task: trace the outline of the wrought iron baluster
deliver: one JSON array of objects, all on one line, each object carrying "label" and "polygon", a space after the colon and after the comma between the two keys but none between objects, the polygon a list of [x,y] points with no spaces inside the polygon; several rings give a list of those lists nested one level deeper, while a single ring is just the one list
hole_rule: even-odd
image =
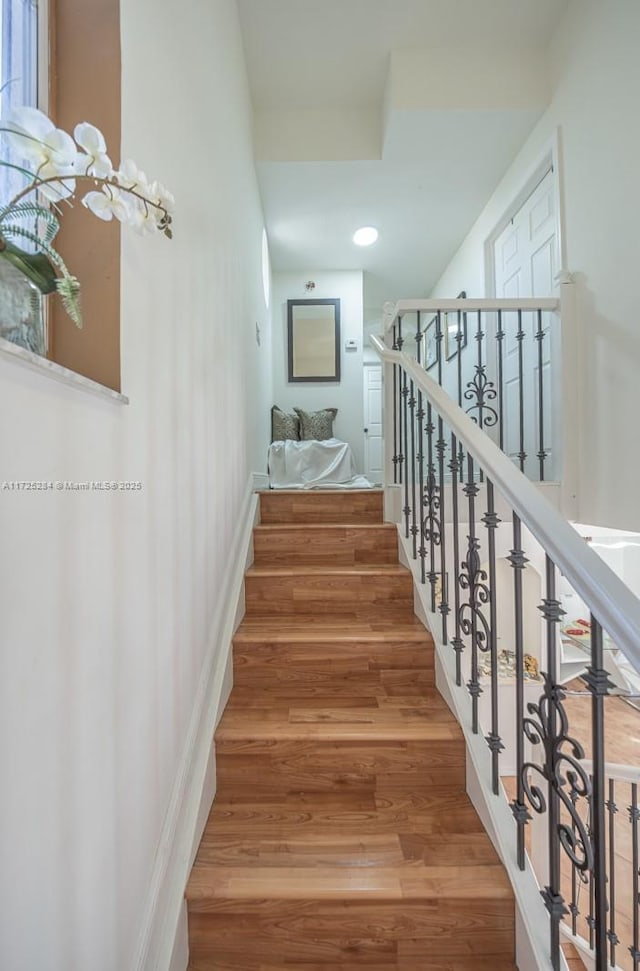
[{"label": "wrought iron baluster", "polygon": [[632,828],[632,860],[633,918],[633,942],[629,949],[633,962],[633,971],[637,971],[640,966],[640,861],[639,837],[640,811],[638,800],[638,783],[631,783],[631,804],[629,808],[629,817]]},{"label": "wrought iron baluster", "polygon": [[[398,467],[399,471],[398,482],[402,485],[404,478],[404,466],[406,449],[403,450],[404,437],[403,430],[403,416],[404,412],[403,405],[403,370],[399,365],[398,380],[398,443],[400,451],[398,455]],[[402,335],[402,317],[398,316],[398,330],[396,342],[396,349],[401,353],[404,342]]]},{"label": "wrought iron baluster", "polygon": [[[418,551],[421,563],[421,583],[426,584],[426,568],[425,563],[426,551],[424,533],[422,526],[422,511],[424,492],[424,429],[423,422],[425,415],[422,390],[418,389],[418,406],[416,415],[418,438],[418,457],[419,479],[420,513],[421,524],[420,529],[420,545]],[[421,338],[417,343],[417,363],[422,366],[422,344]],[[421,336],[421,311],[417,313],[417,329]]]},{"label": "wrought iron baluster", "polygon": [[595,960],[598,971],[607,969],[607,895],[605,805],[604,713],[604,700],[612,685],[604,668],[603,637],[602,627],[591,614],[591,662],[584,679],[592,696],[591,711],[593,762],[592,785],[592,832],[594,863],[593,867],[595,936]]},{"label": "wrought iron baluster", "polygon": [[[571,869],[571,901],[569,902],[568,909],[571,916],[572,935],[577,936],[577,919],[579,915],[578,901],[579,893],[578,882],[581,875],[576,867],[572,862]],[[570,797],[576,814],[577,812],[577,803],[579,796],[578,792],[571,787]],[[571,822],[573,838],[575,839],[577,831],[574,817]]]},{"label": "wrought iron baluster", "polygon": [[479,681],[478,652],[487,648],[489,643],[488,623],[482,608],[490,601],[486,572],[482,570],[479,552],[480,547],[476,532],[475,500],[480,490],[475,481],[474,462],[472,456],[468,454],[468,480],[463,490],[468,499],[469,532],[466,558],[462,564],[459,582],[462,589],[468,591],[468,602],[460,605],[460,627],[463,634],[470,638],[471,654],[471,675],[467,687],[472,699],[472,728],[474,733],[478,734],[478,698],[482,691]]},{"label": "wrought iron baluster", "polygon": [[[393,367],[393,446],[394,485],[398,483],[398,464],[399,460],[398,453],[398,418],[399,414],[398,401],[398,365],[394,362]],[[393,328],[393,343],[392,348],[394,351],[398,350],[397,337],[397,327],[394,323]]]},{"label": "wrought iron baluster", "polygon": [[495,511],[494,490],[493,483],[487,478],[486,482],[487,496],[487,510],[482,520],[488,532],[489,583],[488,582],[490,615],[489,624],[489,642],[487,646],[490,652],[491,664],[491,729],[486,738],[492,756],[492,787],[495,795],[499,795],[499,756],[504,747],[499,734],[499,721],[497,629],[497,596],[496,573],[496,543],[495,532],[500,521]]},{"label": "wrought iron baluster", "polygon": [[458,496],[458,475],[460,468],[460,461],[456,436],[452,432],[451,439],[451,456],[449,467],[452,477],[451,481],[453,533],[453,569],[452,574],[454,593],[454,613],[455,633],[451,643],[455,653],[456,673],[456,683],[459,687],[462,683],[461,664],[461,655],[463,648],[463,642],[461,637],[460,618],[460,588],[458,571],[460,567],[459,544],[459,519]]},{"label": "wrought iron baluster", "polygon": [[536,340],[538,344],[538,412],[539,434],[539,449],[537,455],[539,462],[539,469],[540,481],[544,481],[545,475],[545,466],[546,452],[544,446],[544,400],[543,349],[544,333],[542,321],[542,310],[538,308],[537,315],[537,321]]},{"label": "wrought iron baluster", "polygon": [[[403,458],[404,502],[403,513],[405,521],[405,538],[409,538],[410,533],[409,522],[410,509],[409,502],[409,468],[408,445],[409,440],[408,421],[408,404],[409,390],[406,371],[403,366],[402,371],[402,404],[403,452]],[[398,340],[400,351],[404,342],[400,334],[399,342]]]},{"label": "wrought iron baluster", "polygon": [[608,813],[609,827],[609,926],[607,937],[609,944],[609,960],[612,967],[616,966],[616,946],[620,943],[616,931],[616,912],[615,847],[616,843],[615,828],[615,819],[618,811],[615,799],[615,779],[609,778],[608,799],[606,803],[606,808]]},{"label": "wrought iron baluster", "polygon": [[[560,854],[562,849],[582,873],[593,869],[593,847],[588,829],[577,811],[575,800],[567,792],[567,782],[579,797],[591,800],[591,781],[580,760],[584,758],[584,749],[569,733],[568,718],[563,703],[566,694],[557,682],[557,627],[564,612],[556,596],[555,564],[547,554],[545,574],[545,596],[540,607],[546,626],[547,672],[543,672],[544,688],[539,703],[527,705],[528,716],[524,720],[525,736],[534,745],[542,744],[544,760],[541,766],[527,761],[523,765],[522,778],[526,798],[536,813],[547,813],[549,867],[549,882],[541,893],[550,917],[550,957],[554,971],[560,969],[560,921],[568,913],[560,887]],[[538,773],[547,783],[547,796],[528,776]],[[561,806],[568,812],[570,824],[560,819],[560,813]]]},{"label": "wrought iron baluster", "polygon": [[[446,566],[445,508],[445,459],[447,446],[444,434],[444,423],[442,417],[438,414],[437,426],[438,434],[436,446],[440,503],[438,510],[439,514],[440,554],[440,600],[439,609],[442,621],[442,639],[444,645],[448,642],[447,618],[450,611],[448,601],[448,580]],[[441,313],[438,311],[436,327],[436,339],[438,347],[438,384],[442,386],[443,368],[443,334],[441,324]]]},{"label": "wrought iron baluster", "polygon": [[411,444],[410,456],[411,474],[411,530],[413,549],[413,559],[415,560],[417,556],[417,540],[418,528],[417,524],[416,481],[416,403],[415,388],[413,379],[410,380],[410,390],[409,405],[411,428],[410,438]]},{"label": "wrought iron baluster", "polygon": [[427,399],[427,409],[425,430],[427,434],[427,471],[426,482],[422,499],[424,514],[422,521],[422,538],[429,543],[429,567],[426,576],[430,583],[431,593],[430,601],[432,613],[436,611],[436,584],[438,575],[435,568],[435,548],[441,544],[440,521],[439,513],[441,499],[440,492],[435,473],[433,435],[435,428],[433,421],[433,409],[431,404]]},{"label": "wrought iron baluster", "polygon": [[498,325],[496,333],[497,350],[498,358],[498,417],[499,447],[504,452],[504,378],[503,343],[506,335],[503,329],[503,323],[502,310],[498,310],[497,315],[497,319]]},{"label": "wrought iron baluster", "polygon": [[467,383],[467,389],[464,394],[465,401],[473,402],[465,411],[481,429],[494,427],[498,422],[498,414],[495,407],[488,403],[495,401],[497,394],[494,382],[488,379],[486,371],[486,363],[483,356],[484,338],[484,333],[482,321],[482,311],[478,309],[475,340],[477,344],[477,362],[475,366],[473,379]]},{"label": "wrought iron baluster", "polygon": [[524,721],[524,653],[522,573],[529,561],[522,550],[522,531],[520,518],[513,512],[513,548],[508,559],[514,571],[514,634],[516,685],[516,743],[517,793],[511,807],[517,826],[517,849],[518,865],[521,871],[525,869],[525,828],[531,817],[525,802],[524,771],[524,740],[525,736]]},{"label": "wrought iron baluster", "polygon": [[[457,395],[458,405],[462,410],[463,402],[462,371],[462,346],[464,338],[467,332],[466,311],[462,318],[462,327],[458,325],[458,331],[456,336],[457,344]],[[464,460],[465,454],[462,442],[458,444],[459,453],[458,456],[458,471],[462,482],[464,478]]]},{"label": "wrought iron baluster", "polygon": [[524,364],[523,356],[524,352],[523,343],[525,335],[523,327],[523,313],[521,309],[518,312],[518,330],[516,336],[518,347],[518,373],[519,395],[519,451],[518,455],[520,471],[524,472],[527,455],[524,450],[525,436],[524,413],[524,388],[523,384]]}]

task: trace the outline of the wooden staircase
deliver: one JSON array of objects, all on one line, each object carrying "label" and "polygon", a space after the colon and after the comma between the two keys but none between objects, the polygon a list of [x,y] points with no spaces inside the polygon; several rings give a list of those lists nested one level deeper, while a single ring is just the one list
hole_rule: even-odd
[{"label": "wooden staircase", "polygon": [[462,731],[434,686],[433,644],[413,612],[412,577],[398,562],[396,528],[382,522],[382,493],[370,492],[282,492],[261,494],[261,524],[254,533],[255,563],[246,575],[246,616],[234,640],[234,690],[216,734],[217,793],[187,888],[191,971],[340,971],[344,969],[463,971],[504,971],[514,966],[514,905],[511,887],[465,791],[465,752]]}]

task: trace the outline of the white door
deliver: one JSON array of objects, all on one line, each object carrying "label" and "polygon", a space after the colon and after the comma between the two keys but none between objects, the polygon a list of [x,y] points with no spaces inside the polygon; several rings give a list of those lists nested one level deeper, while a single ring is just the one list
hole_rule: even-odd
[{"label": "white door", "polygon": [[[540,449],[545,451],[544,478],[549,481],[558,478],[559,390],[553,383],[559,381],[560,367],[552,368],[552,361],[559,362],[560,346],[559,317],[544,313],[542,320],[543,341],[537,341],[538,321],[536,313],[524,313],[520,339],[517,314],[511,313],[503,317],[504,342],[504,449],[515,463],[520,466],[520,452],[525,452],[524,471],[533,480],[540,480]],[[555,277],[558,269],[557,215],[556,211],[553,174],[550,169],[529,198],[494,242],[494,255],[496,298],[547,297],[556,295]],[[542,409],[540,409],[539,352],[540,342],[542,347]],[[542,438],[539,417],[542,410]]]},{"label": "white door", "polygon": [[364,438],[365,476],[374,484],[382,484],[383,480],[382,413],[382,367],[379,363],[364,366]]}]

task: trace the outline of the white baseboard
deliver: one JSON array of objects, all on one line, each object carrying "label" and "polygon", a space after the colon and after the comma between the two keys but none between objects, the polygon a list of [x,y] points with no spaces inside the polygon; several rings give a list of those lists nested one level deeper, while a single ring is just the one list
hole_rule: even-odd
[{"label": "white baseboard", "polygon": [[185,971],[188,961],[188,948],[184,891],[215,791],[215,753],[213,747],[213,736],[232,687],[231,647],[233,635],[244,613],[244,573],[253,560],[252,530],[259,514],[259,505],[252,474],[249,479],[236,526],[232,557],[211,623],[207,651],[193,707],[193,713],[160,839],[134,966],[135,971]]},{"label": "white baseboard", "polygon": [[269,490],[269,478],[267,474],[263,473],[253,473],[253,481],[254,489],[259,491],[262,490]]},{"label": "white baseboard", "polygon": [[[533,870],[527,858],[525,871],[520,871],[517,863],[515,825],[509,805],[502,795],[497,797],[493,794],[491,779],[491,756],[483,736],[472,732],[471,701],[465,685],[457,686],[455,682],[455,657],[451,646],[442,644],[442,619],[440,614],[431,612],[429,584],[420,583],[420,560],[413,560],[411,541],[404,537],[402,527],[398,527],[400,561],[411,570],[414,581],[414,611],[431,632],[435,646],[435,663],[436,685],[464,732],[466,745],[467,792],[506,870],[513,887],[516,900],[516,961],[519,971],[548,971],[551,966],[549,958],[548,917]],[[563,955],[560,961],[566,969]]]}]

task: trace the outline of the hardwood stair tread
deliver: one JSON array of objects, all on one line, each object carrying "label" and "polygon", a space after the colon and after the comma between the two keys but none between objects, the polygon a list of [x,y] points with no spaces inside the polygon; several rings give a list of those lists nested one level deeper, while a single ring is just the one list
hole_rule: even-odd
[{"label": "hardwood stair tread", "polygon": [[409,641],[434,644],[430,633],[418,619],[410,617],[401,622],[394,623],[383,619],[375,621],[357,620],[337,620],[324,617],[310,618],[308,622],[301,622],[298,616],[294,615],[288,618],[286,616],[268,617],[259,620],[245,618],[234,635],[234,644],[251,643],[258,641],[277,643],[328,641],[332,640],[337,643],[366,640],[375,643],[395,643]]},{"label": "hardwood stair tread", "polygon": [[[218,949],[215,958],[203,964],[201,960],[189,963],[187,971],[353,971],[353,964],[317,963],[282,961],[272,964],[257,957],[253,960],[244,958],[239,964],[237,954],[225,952]],[[473,958],[449,961],[444,958],[429,962],[428,971],[518,971],[517,966],[511,961],[496,956],[485,960]],[[376,971],[426,971],[424,963],[420,960],[416,963],[399,962],[395,960],[391,963],[375,963]]]},{"label": "hardwood stair tread", "polygon": [[267,566],[251,566],[245,573],[246,578],[260,577],[292,577],[315,576],[384,576],[393,577],[398,576],[411,577],[409,570],[401,564],[361,564],[353,565],[337,564],[332,566],[313,564],[301,564],[289,567],[275,565]]},{"label": "hardwood stair tread", "polygon": [[512,888],[501,865],[479,865],[473,868],[426,866],[409,872],[403,867],[314,867],[310,869],[290,867],[227,867],[202,865],[196,862],[187,887],[186,897],[189,902],[213,900],[255,901],[259,909],[262,902],[270,899],[303,901],[336,900],[361,901],[363,897],[384,901],[483,900],[487,899],[508,901],[513,899]]},{"label": "hardwood stair tread", "polygon": [[374,530],[387,532],[393,536],[397,535],[397,525],[390,523],[363,523],[359,522],[349,523],[345,522],[325,523],[280,523],[259,523],[254,528],[254,533],[262,533],[269,534],[306,531],[313,533],[322,533],[347,530],[364,531]]}]

